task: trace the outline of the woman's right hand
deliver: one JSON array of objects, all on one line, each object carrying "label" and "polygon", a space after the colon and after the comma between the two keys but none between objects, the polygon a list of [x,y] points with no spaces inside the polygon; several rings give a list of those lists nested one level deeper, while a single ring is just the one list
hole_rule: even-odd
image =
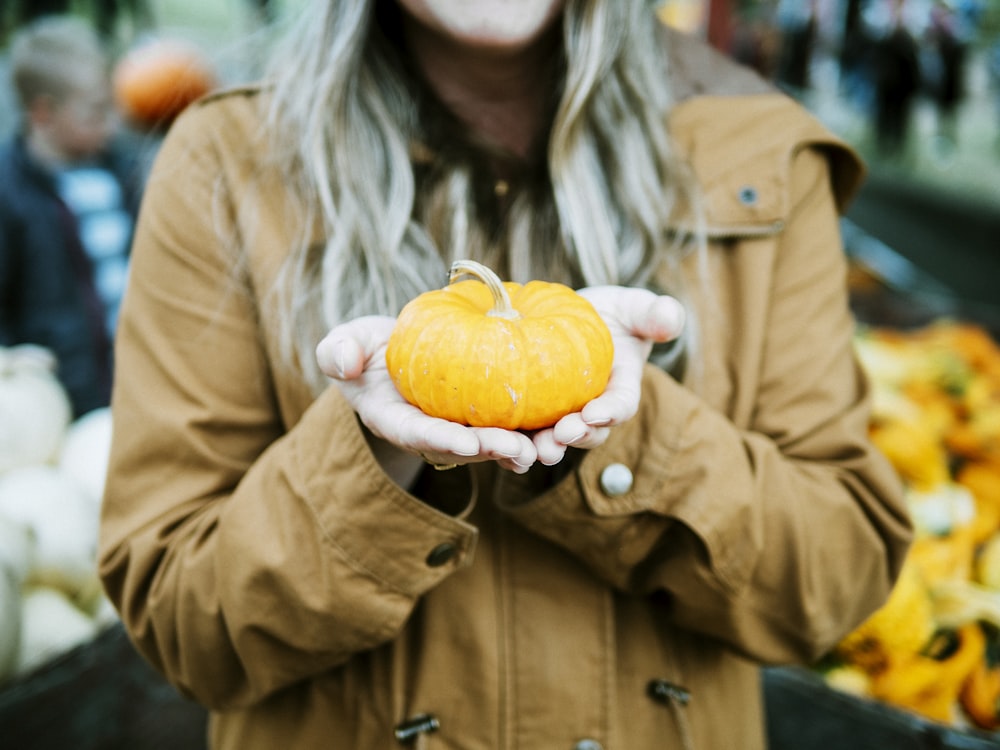
[{"label": "woman's right hand", "polygon": [[614,357],[610,379],[604,392],[585,405],[580,411],[566,415],[551,428],[538,431],[533,437],[541,464],[551,465],[562,461],[569,446],[592,451],[609,438],[610,428],[630,420],[638,410],[641,396],[643,371],[654,343],[671,341],[681,335],[685,322],[685,311],[678,299],[665,295],[658,295],[646,289],[617,286],[597,286],[580,289],[579,293],[590,301],[608,326],[614,342]]},{"label": "woman's right hand", "polygon": [[336,326],[319,343],[316,350],[317,361],[322,371],[335,382],[363,423],[375,436],[399,449],[437,465],[459,465],[494,460],[506,469],[519,473],[525,473],[537,460],[537,451],[530,437],[520,432],[496,428],[471,427],[427,415],[402,397],[389,375],[385,360],[386,345],[396,321],[391,316],[365,316]]}]

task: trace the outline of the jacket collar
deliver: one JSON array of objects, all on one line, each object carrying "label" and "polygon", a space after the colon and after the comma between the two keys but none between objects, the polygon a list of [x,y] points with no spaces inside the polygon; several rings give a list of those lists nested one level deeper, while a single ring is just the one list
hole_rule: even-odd
[{"label": "jacket collar", "polygon": [[844,211],[863,181],[866,169],[854,150],[831,132],[799,104],[783,94],[773,92],[742,95],[704,95],[687,99],[676,106],[670,118],[670,130],[683,158],[693,171],[700,190],[704,219],[710,236],[750,236],[774,234],[782,230],[790,209],[790,184],[793,159],[798,152],[807,148],[818,148],[827,154],[831,167],[831,184],[838,209]]},{"label": "jacket collar", "polygon": [[[818,148],[826,153],[830,161],[832,186],[838,210],[844,212],[865,179],[866,169],[857,153],[794,100],[774,90],[762,89],[753,93],[707,94],[691,96],[676,105],[670,116],[669,126],[675,143],[699,187],[705,229],[711,238],[768,236],[782,231],[790,209],[790,184],[792,163],[796,154],[805,148]],[[433,149],[418,141],[410,143],[410,157],[416,163],[430,163],[436,158]],[[678,232],[695,232],[696,223],[689,211],[688,218],[678,220]]]}]

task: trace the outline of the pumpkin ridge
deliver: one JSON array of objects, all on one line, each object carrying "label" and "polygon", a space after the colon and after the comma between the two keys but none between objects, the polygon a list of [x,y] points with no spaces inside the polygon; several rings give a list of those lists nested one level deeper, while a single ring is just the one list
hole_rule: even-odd
[{"label": "pumpkin ridge", "polygon": [[[427,315],[430,319],[417,337],[420,348],[416,358],[423,364],[422,372],[417,373],[415,368],[413,374],[419,378],[425,378],[437,385],[429,389],[419,383],[415,391],[420,401],[420,407],[423,411],[457,422],[465,422],[464,411],[461,407],[462,394],[456,391],[461,380],[455,373],[456,364],[464,370],[461,357],[440,357],[440,341],[451,339],[450,346],[456,349],[465,341],[466,325],[448,325],[445,317]],[[472,319],[477,315],[462,306],[455,314]],[[467,350],[467,344],[462,349]]]},{"label": "pumpkin ridge", "polygon": [[[579,376],[580,380],[577,384],[581,391],[580,399],[574,406],[573,411],[581,409],[585,404],[603,392],[610,376],[611,364],[613,357],[613,343],[607,330],[602,331],[587,316],[567,314],[563,316],[553,318],[554,323],[562,328],[564,336],[575,343],[577,353],[585,353],[585,361],[582,368],[576,372],[566,372],[567,377]],[[598,341],[607,346],[598,351],[593,344]]]},{"label": "pumpkin ridge", "polygon": [[480,314],[485,314],[492,306],[493,302],[486,285],[475,279],[465,279],[454,282],[450,285],[429,294],[441,296],[437,301],[454,304],[469,312],[473,311]]},{"label": "pumpkin ridge", "polygon": [[481,355],[477,351],[482,345],[480,340],[484,326],[486,311],[477,308],[475,312],[469,314],[468,321],[463,320],[461,324],[449,327],[449,334],[452,338],[450,359],[454,362],[450,368],[449,375],[455,379],[455,413],[454,420],[474,426],[483,426],[481,414],[490,412],[484,406],[482,395],[481,370],[484,366]]},{"label": "pumpkin ridge", "polygon": [[[548,328],[548,337],[553,343],[545,353],[546,364],[545,389],[547,393],[547,411],[555,415],[561,415],[578,411],[589,398],[587,393],[580,393],[578,379],[574,376],[575,364],[588,350],[586,343],[570,320],[562,316],[554,315],[547,318]],[[552,330],[556,330],[562,335],[552,335]]]},{"label": "pumpkin ridge", "polygon": [[525,421],[525,416],[534,403],[533,394],[528,387],[530,379],[527,372],[530,362],[523,353],[528,342],[525,328],[526,320],[523,316],[516,324],[510,326],[512,338],[511,349],[515,354],[509,368],[505,371],[514,373],[504,385],[504,395],[511,401],[511,412],[509,420],[509,424],[520,426]]},{"label": "pumpkin ridge", "polygon": [[404,398],[427,413],[429,407],[433,408],[424,395],[421,383],[432,375],[429,371],[429,360],[434,361],[424,353],[428,348],[433,350],[433,342],[437,329],[435,321],[425,314],[414,314],[406,323],[410,329],[418,329],[416,334],[405,338],[405,342],[400,348],[399,354],[400,362],[406,363],[403,377],[405,388],[401,388]]}]

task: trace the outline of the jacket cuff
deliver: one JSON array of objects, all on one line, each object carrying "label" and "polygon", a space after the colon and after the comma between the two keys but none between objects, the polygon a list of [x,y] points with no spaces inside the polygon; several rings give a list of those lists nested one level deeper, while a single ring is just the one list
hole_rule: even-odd
[{"label": "jacket cuff", "polygon": [[[708,552],[705,574],[727,590],[738,589],[746,580],[754,551],[746,533],[747,513],[743,498],[753,479],[736,476],[747,466],[739,434],[696,395],[659,369],[647,364],[643,385],[642,408],[635,418],[615,428],[606,444],[585,454],[576,469],[550,489],[532,496],[532,487],[521,478],[507,479],[498,504],[523,526],[573,552],[607,580],[627,591],[642,586],[634,572],[650,557],[678,522],[695,534]],[[612,471],[628,480],[613,487]],[[716,481],[705,474],[712,471]]]},{"label": "jacket cuff", "polygon": [[[436,510],[399,486],[383,471],[368,446],[356,417],[336,387],[330,387],[316,400],[293,431],[296,490],[311,509],[330,546],[362,576],[374,578],[387,587],[409,596],[418,596],[440,583],[443,579],[472,562],[477,535],[476,528],[457,517]],[[473,473],[463,470],[440,481],[465,483],[464,492],[474,499]]]},{"label": "jacket cuff", "polygon": [[[608,441],[596,449],[573,453],[581,457],[574,468],[550,488],[542,489],[534,471],[520,477],[513,475],[503,477],[497,503],[505,512],[524,526],[571,551],[607,580],[624,589],[629,588],[634,567],[647,558],[672,521],[667,516],[651,512],[662,506],[663,488],[669,472],[678,435],[671,419],[665,415],[661,399],[665,389],[651,381],[672,379],[655,367],[647,366],[641,412],[631,420],[614,428]],[[609,480],[615,473],[627,481],[614,488]]]}]

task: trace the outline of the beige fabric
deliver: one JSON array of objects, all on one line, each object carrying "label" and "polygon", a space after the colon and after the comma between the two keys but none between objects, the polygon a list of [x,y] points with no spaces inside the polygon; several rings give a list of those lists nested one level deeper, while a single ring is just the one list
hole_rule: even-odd
[{"label": "beige fabric", "polygon": [[[247,90],[213,97],[180,118],[163,147],[146,193],[118,338],[114,444],[101,537],[101,575],[139,649],[178,687],[213,708],[212,746],[231,750],[394,749],[393,727],[415,714],[433,713],[441,728],[420,740],[426,750],[568,750],[587,737],[609,750],[660,748],[764,748],[756,663],[813,660],[884,600],[910,534],[896,478],[866,441],[866,388],[851,354],[852,323],[845,297],[845,262],[836,234],[837,206],[845,203],[861,172],[853,156],[792,102],[775,93],[694,95],[677,109],[671,126],[705,186],[713,235],[709,258],[710,295],[697,301],[704,330],[704,378],[697,388],[648,366],[641,413],[564,475],[543,469],[522,477],[484,469],[426,473],[420,497],[471,499],[462,518],[447,515],[393,484],[374,462],[354,416],[333,386],[313,403],[301,378],[281,367],[268,289],[294,233],[285,224],[281,180],[255,168],[258,92]],[[635,475],[632,490],[614,498],[602,494],[599,474],[616,461]],[[676,711],[646,693],[654,678],[687,688],[691,701]],[[430,552],[447,542],[457,551],[443,566],[427,565]],[[253,216],[238,209],[250,194],[264,197]]]}]

